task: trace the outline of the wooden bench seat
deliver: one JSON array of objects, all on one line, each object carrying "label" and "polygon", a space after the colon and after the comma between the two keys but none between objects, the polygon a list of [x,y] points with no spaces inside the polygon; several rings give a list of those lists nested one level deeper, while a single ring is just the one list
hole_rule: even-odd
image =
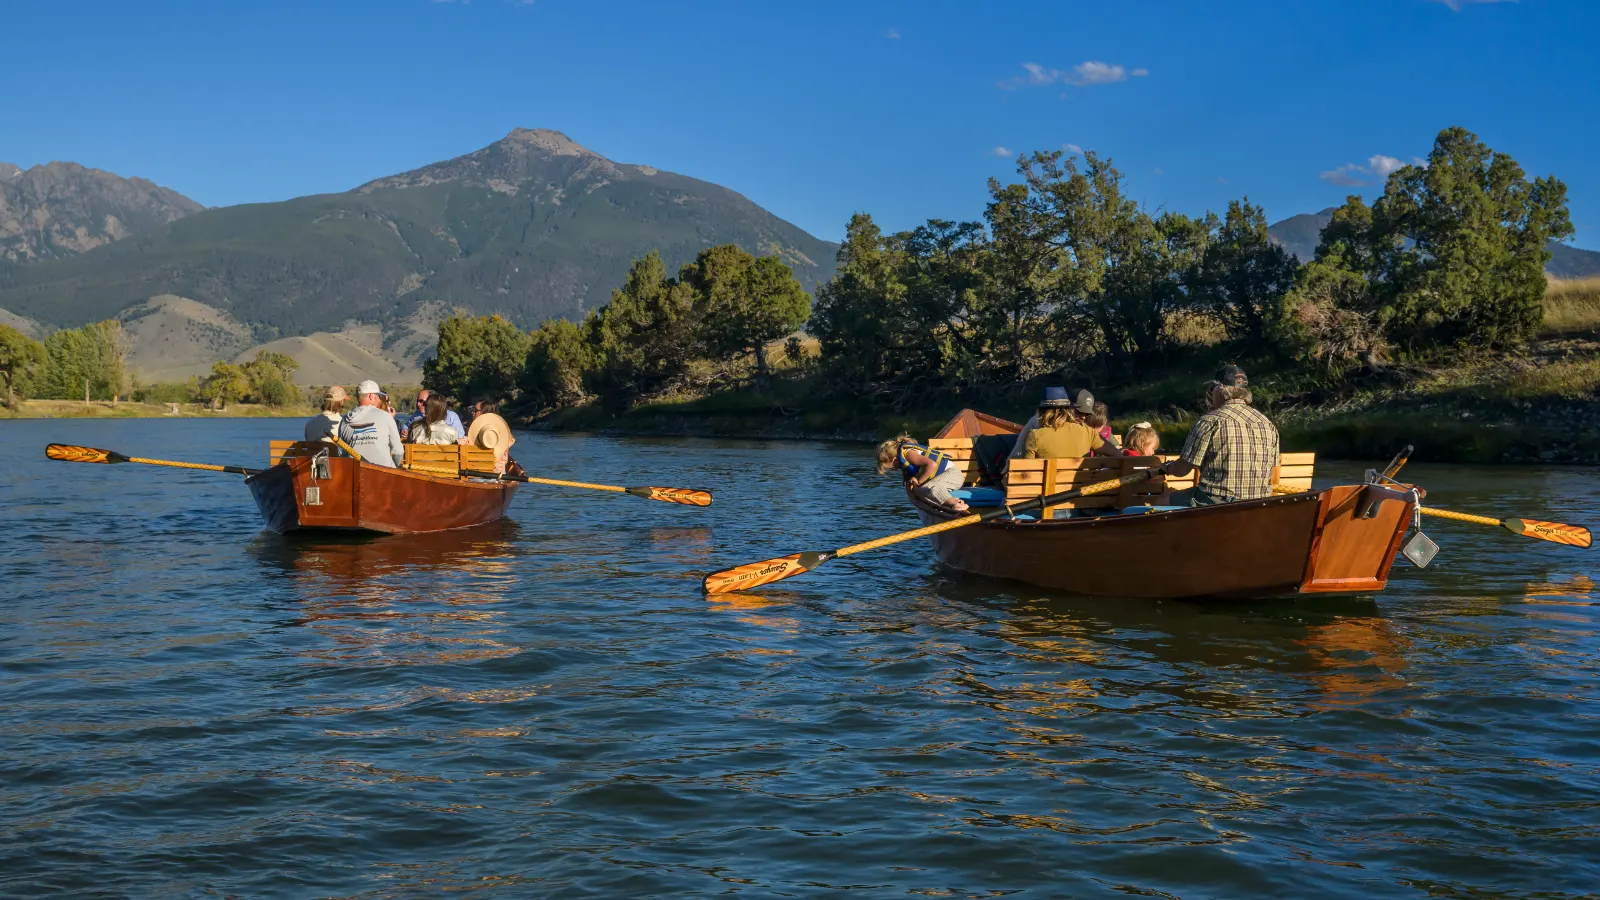
[{"label": "wooden bench seat", "polygon": [[[1005,482],[1006,502],[1017,502],[1129,475],[1178,458],[1174,454],[1157,457],[1092,457],[1073,459],[1011,459]],[[1057,509],[1121,509],[1134,506],[1169,505],[1172,492],[1194,487],[1197,479],[1197,471],[1181,477],[1159,476],[1148,481],[1123,486],[1116,491],[1093,495],[1049,507],[1040,517],[1047,518]],[[1273,481],[1298,490],[1310,490],[1315,460],[1315,453],[1281,453],[1279,466],[1274,469]]]},{"label": "wooden bench seat", "polygon": [[290,458],[313,455],[325,449],[337,449],[331,444],[318,441],[273,440],[269,442],[269,466],[276,466],[286,458]]},{"label": "wooden bench seat", "polygon": [[[406,444],[403,468],[445,477],[458,477],[462,470],[493,472],[495,468],[495,452],[473,446],[449,445],[428,445]],[[335,445],[319,441],[271,440],[269,444],[269,465],[277,465],[285,459],[313,455],[324,450],[332,450],[335,455],[342,455]]]},{"label": "wooden bench seat", "polygon": [[406,444],[403,468],[443,477],[458,477],[463,470],[493,473],[495,469],[495,451],[457,444],[439,445]]},{"label": "wooden bench seat", "polygon": [[929,449],[941,451],[949,455],[953,461],[961,466],[964,472],[964,485],[973,486],[979,484],[982,474],[980,468],[973,461],[974,438],[968,437],[959,438],[935,438],[928,441],[927,445]]}]

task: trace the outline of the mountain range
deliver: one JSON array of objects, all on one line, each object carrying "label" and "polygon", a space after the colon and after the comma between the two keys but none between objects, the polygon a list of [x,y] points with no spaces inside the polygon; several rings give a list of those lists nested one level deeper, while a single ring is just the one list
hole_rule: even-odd
[{"label": "mountain range", "polygon": [[[111,317],[121,319],[130,337],[132,363],[146,380],[173,380],[205,372],[216,358],[248,359],[262,348],[287,352],[301,362],[300,380],[312,383],[344,382],[370,376],[412,382],[432,349],[437,321],[456,311],[500,314],[527,328],[555,315],[576,318],[607,301],[633,259],[656,249],[673,269],[707,246],[726,242],[783,258],[810,292],[831,274],[837,245],[816,238],[724,187],[643,165],[617,163],[585,148],[558,131],[518,129],[483,149],[336,193],[210,210],[171,189],[62,161],[26,169],[0,162],[0,322],[37,335]],[[1268,229],[1273,240],[1304,261],[1311,259],[1332,208],[1283,220]],[[1600,253],[1554,244],[1548,272],[1563,279],[1600,275]]]},{"label": "mountain range", "polygon": [[[384,355],[410,370],[432,345],[415,339],[453,310],[501,314],[525,328],[557,315],[574,318],[607,301],[634,259],[655,249],[673,269],[707,246],[728,243],[783,258],[810,291],[831,272],[836,245],[817,239],[727,188],[647,166],[615,163],[555,131],[519,129],[479,151],[365,184],[345,192],[281,201],[193,211],[74,255],[0,262],[0,309],[47,327],[70,327],[110,317],[180,316],[198,333],[218,325],[187,317],[197,309],[151,298],[171,296],[200,304],[246,332],[250,344],[320,334],[350,334],[359,326],[380,326]],[[89,229],[99,214],[99,201],[86,201],[70,212],[54,207],[62,228]]]},{"label": "mountain range", "polygon": [[[1336,208],[1330,207],[1319,212],[1294,216],[1269,226],[1268,232],[1271,239],[1304,263],[1314,258],[1321,232],[1331,220]],[[1600,252],[1576,248],[1557,242],[1552,242],[1547,246],[1553,257],[1546,263],[1546,272],[1553,277],[1567,279],[1586,278],[1600,275]]]},{"label": "mountain range", "polygon": [[140,178],[126,178],[69,162],[52,162],[26,169],[0,161],[0,260],[30,262],[72,256],[204,210],[203,206],[176,192]]}]

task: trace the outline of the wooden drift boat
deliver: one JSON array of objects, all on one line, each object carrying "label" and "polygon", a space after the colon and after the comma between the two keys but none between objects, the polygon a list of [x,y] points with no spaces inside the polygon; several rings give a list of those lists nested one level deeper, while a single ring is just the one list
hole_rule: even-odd
[{"label": "wooden drift boat", "polygon": [[477,455],[489,452],[455,445],[436,447],[408,445],[407,468],[390,468],[339,455],[330,445],[314,442],[273,441],[271,467],[245,478],[268,530],[281,534],[311,530],[396,534],[430,532],[481,525],[502,519],[515,493],[516,483],[463,480],[456,474],[463,469],[493,469],[493,456],[478,460]]},{"label": "wooden drift boat", "polygon": [[[1162,509],[1170,491],[1188,484],[1158,477],[1102,498],[1088,497],[1067,506],[1112,514],[1053,519],[1048,509],[1038,518],[1001,518],[931,536],[937,558],[954,569],[1088,595],[1180,599],[1269,597],[1298,594],[1381,591],[1414,513],[1411,492],[1369,483],[1310,490],[1311,455],[1284,454],[1280,482],[1303,490],[1266,499],[1194,508]],[[991,507],[1137,472],[1160,464],[1158,458],[1090,458],[1085,460],[1014,460],[1004,485],[974,492],[974,509],[986,498]],[[969,485],[980,483],[979,466],[973,457],[986,452],[981,436],[1018,433],[1019,424],[965,409],[929,443],[967,462]],[[946,522],[962,516],[914,495],[910,496],[925,526]]]}]

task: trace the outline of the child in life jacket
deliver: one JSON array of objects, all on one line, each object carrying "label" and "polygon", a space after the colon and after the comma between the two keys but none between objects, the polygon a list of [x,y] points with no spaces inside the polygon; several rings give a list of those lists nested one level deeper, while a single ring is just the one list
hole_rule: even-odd
[{"label": "child in life jacket", "polygon": [[951,492],[962,487],[965,480],[964,468],[946,453],[928,448],[903,433],[898,438],[880,443],[877,453],[877,470],[880,475],[896,469],[901,470],[917,494],[956,512],[966,511],[968,507],[962,499],[951,497]]}]

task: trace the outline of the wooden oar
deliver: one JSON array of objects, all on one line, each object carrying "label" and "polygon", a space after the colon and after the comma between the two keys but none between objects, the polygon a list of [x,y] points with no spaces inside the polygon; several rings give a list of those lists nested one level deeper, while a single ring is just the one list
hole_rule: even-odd
[{"label": "wooden oar", "polygon": [[80,446],[55,444],[47,445],[46,452],[48,458],[61,461],[104,464],[134,463],[179,468],[223,472],[248,476],[256,474],[264,470],[241,467],[171,461],[127,456],[112,451]]},{"label": "wooden oar", "polygon": [[1093,494],[1102,493],[1154,477],[1160,470],[1150,469],[1127,476],[1002,507],[945,522],[828,551],[809,551],[743,565],[709,574],[703,580],[703,591],[709,595],[743,590],[768,584],[812,570],[834,559],[1027,511],[1057,504]]},{"label": "wooden oar", "polygon": [[531,476],[519,476],[472,470],[462,470],[461,476],[529,483],[630,494],[652,500],[702,507],[709,506],[712,501],[712,492],[705,490],[651,486],[629,487],[540,478]]},{"label": "wooden oar", "polygon": [[1591,548],[1592,540],[1590,531],[1584,527],[1565,524],[1517,518],[1500,519],[1434,508],[1422,507],[1421,514],[1458,521],[1503,528],[1517,535],[1583,548]]},{"label": "wooden oar", "polygon": [[1401,468],[1405,466],[1409,459],[1409,457],[1414,450],[1413,445],[1406,445],[1391,461],[1387,467],[1381,472],[1383,477],[1392,479],[1397,475]]},{"label": "wooden oar", "polygon": [[[1518,518],[1501,519],[1429,507],[1420,507],[1421,514],[1452,520],[1503,528],[1517,535],[1588,549],[1592,544],[1592,535],[1586,527]],[[1273,491],[1278,494],[1299,493],[1299,489],[1274,484]]]}]

